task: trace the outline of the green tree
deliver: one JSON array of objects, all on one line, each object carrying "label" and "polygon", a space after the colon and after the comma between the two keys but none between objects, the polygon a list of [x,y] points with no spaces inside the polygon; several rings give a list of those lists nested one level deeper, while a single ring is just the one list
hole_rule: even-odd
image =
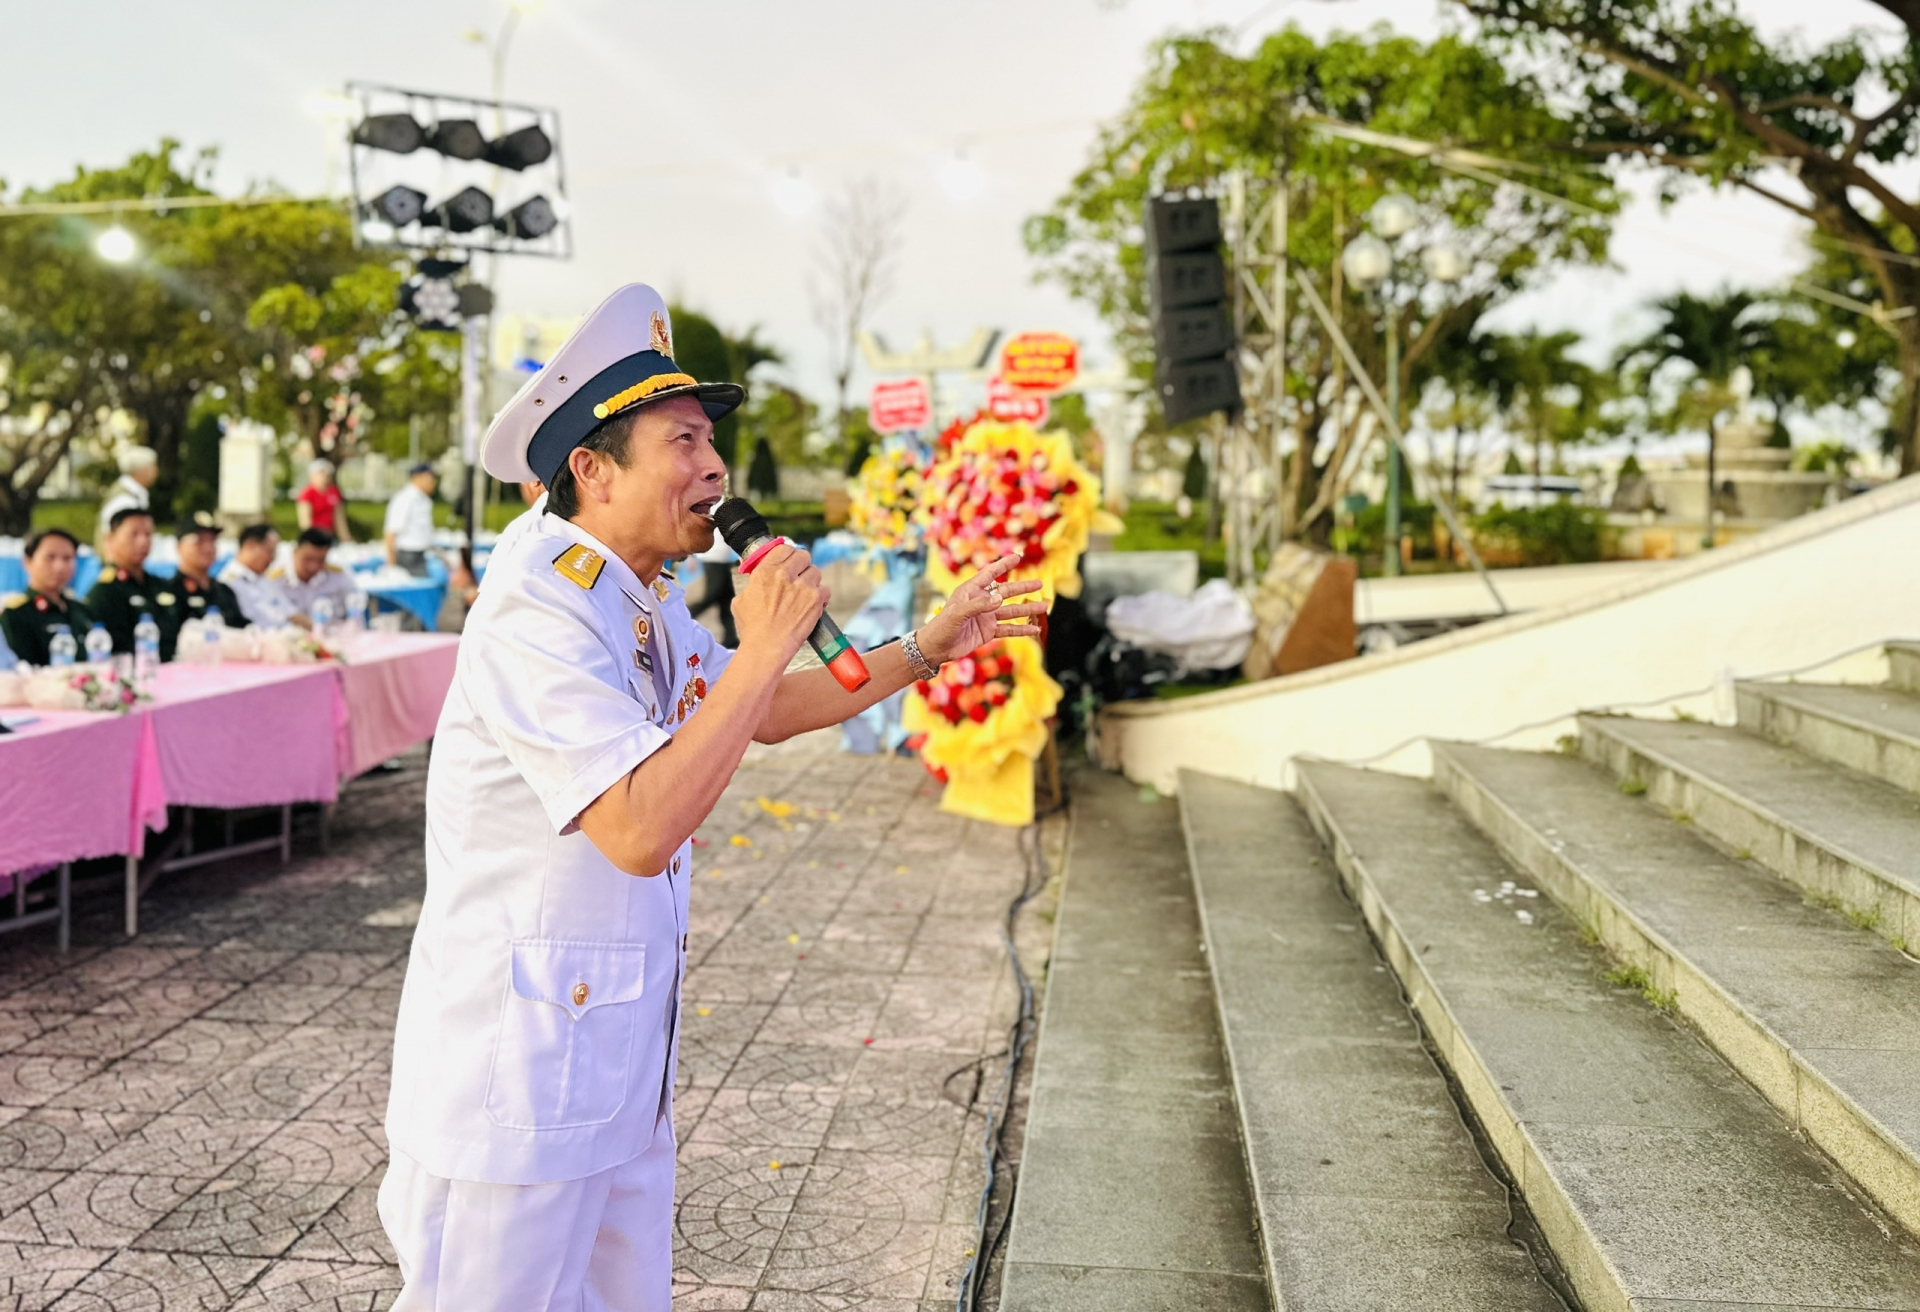
[{"label": "green tree", "polygon": [[[1710,448],[1716,442],[1721,418],[1736,400],[1730,383],[1736,370],[1745,364],[1753,375],[1756,394],[1780,397],[1781,381],[1769,375],[1781,358],[1773,304],[1755,293],[1730,288],[1704,297],[1681,291],[1654,303],[1658,321],[1650,333],[1620,349],[1616,360],[1630,392],[1649,401],[1649,413],[1656,425],[1670,431],[1706,431]],[[1776,402],[1777,410],[1785,408],[1783,399]]]},{"label": "green tree", "polygon": [[[779,350],[759,339],[757,326],[736,337],[728,334],[702,312],[682,306],[670,307],[676,363],[700,381],[731,381],[746,386],[753,370],[761,364],[781,362]],[[738,410],[715,423],[715,448],[730,467],[736,461],[741,419]]]},{"label": "green tree", "polygon": [[1208,466],[1200,444],[1196,442],[1190,451],[1183,470],[1182,481],[1182,493],[1196,505],[1205,504],[1210,483]]},{"label": "green tree", "polygon": [[1736,188],[1756,194],[1812,222],[1826,248],[1858,256],[1883,308],[1881,319],[1896,338],[1901,385],[1888,439],[1907,473],[1920,461],[1920,313],[1920,200],[1914,196],[1911,165],[1920,128],[1920,4],[1913,0],[1873,0],[1904,28],[1895,42],[1858,30],[1814,48],[1796,39],[1765,38],[1726,0],[1457,0],[1501,51],[1542,69],[1568,105],[1579,127],[1558,149],[1617,165],[1650,165],[1662,171],[1662,195],[1675,196],[1691,185]]},{"label": "green tree", "polygon": [[741,435],[755,446],[767,445],[777,465],[803,467],[817,460],[809,451],[809,442],[820,426],[820,410],[797,390],[780,383],[767,383],[755,388],[741,413]]},{"label": "green tree", "polygon": [[1460,369],[1469,386],[1490,399],[1508,428],[1532,447],[1535,479],[1559,466],[1561,447],[1592,437],[1598,428],[1600,409],[1605,394],[1602,374],[1567,353],[1581,340],[1574,332],[1544,333],[1531,330],[1513,334],[1490,333],[1475,335]]},{"label": "green tree", "polygon": [[779,488],[778,464],[771,444],[763,438],[755,442],[751,459],[748,476],[748,488],[755,496],[774,498],[778,496]]},{"label": "green tree", "polygon": [[[0,531],[24,531],[39,490],[59,460],[82,438],[105,444],[106,426],[117,411],[135,418],[134,437],[156,448],[162,463],[154,503],[165,514],[187,475],[186,436],[197,407],[257,417],[317,438],[329,420],[365,432],[379,419],[404,429],[409,407],[445,406],[452,393],[451,353],[440,356],[397,313],[398,268],[353,247],[346,217],[337,207],[258,196],[255,203],[96,215],[54,215],[0,218],[0,359],[8,376],[0,406],[11,419],[0,427]],[[174,141],[111,169],[78,169],[72,179],[47,189],[0,193],[7,201],[84,202],[208,196],[213,151],[186,156]],[[137,242],[136,258],[120,266],[101,261],[94,248],[95,237],[112,222],[127,228]],[[294,377],[296,354],[311,366],[305,379]],[[195,450],[192,463],[204,467],[206,452]],[[218,441],[209,429],[196,442]]]},{"label": "green tree", "polygon": [[[1484,311],[1564,263],[1603,260],[1614,195],[1603,183],[1548,146],[1565,145],[1575,130],[1534,80],[1463,37],[1448,35],[1428,45],[1381,30],[1316,39],[1292,26],[1272,34],[1244,58],[1213,34],[1174,38],[1156,46],[1126,112],[1100,134],[1089,161],[1049,212],[1028,220],[1024,236],[1043,276],[1099,309],[1139,376],[1150,374],[1152,358],[1140,217],[1147,196],[1188,187],[1219,189],[1227,173],[1243,171],[1256,213],[1278,190],[1268,180],[1285,180],[1290,261],[1320,279],[1365,367],[1381,375],[1382,314],[1394,315],[1402,343],[1402,396],[1418,395],[1412,384],[1439,341],[1472,325]],[[1325,532],[1356,442],[1371,432],[1351,398],[1343,367],[1315,317],[1297,306],[1289,319],[1283,517],[1290,533]],[[1398,281],[1373,305],[1340,293],[1338,256],[1373,202],[1390,190],[1419,201],[1429,219],[1410,243],[1448,236],[1467,258],[1470,274],[1450,290]],[[1484,183],[1414,157],[1324,131],[1328,122],[1525,160],[1533,190]],[[1546,190],[1577,198],[1581,210],[1540,198]]]}]

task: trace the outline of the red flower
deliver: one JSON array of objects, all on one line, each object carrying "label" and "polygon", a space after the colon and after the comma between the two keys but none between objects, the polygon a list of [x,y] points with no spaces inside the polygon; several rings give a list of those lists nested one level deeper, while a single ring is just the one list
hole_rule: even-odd
[{"label": "red flower", "polygon": [[966,714],[976,723],[984,723],[988,716],[990,707],[984,703],[975,703]]}]

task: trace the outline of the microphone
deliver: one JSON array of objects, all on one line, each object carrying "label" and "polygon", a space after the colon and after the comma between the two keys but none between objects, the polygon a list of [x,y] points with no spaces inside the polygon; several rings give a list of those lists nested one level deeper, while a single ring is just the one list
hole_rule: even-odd
[{"label": "microphone", "polygon": [[[713,516],[716,527],[728,546],[740,556],[742,573],[750,574],[770,550],[786,540],[773,534],[765,519],[744,499],[728,497],[715,508]],[[870,681],[870,675],[861,657],[824,609],[809,638],[810,646],[843,688],[850,692],[857,690]]]}]

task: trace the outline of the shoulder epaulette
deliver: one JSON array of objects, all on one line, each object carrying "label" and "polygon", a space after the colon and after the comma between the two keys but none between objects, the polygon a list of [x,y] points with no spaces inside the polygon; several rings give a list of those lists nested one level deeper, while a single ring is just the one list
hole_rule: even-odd
[{"label": "shoulder epaulette", "polygon": [[584,545],[576,544],[568,547],[553,560],[554,571],[583,589],[589,590],[594,587],[604,567],[604,559],[593,549]]},{"label": "shoulder epaulette", "polygon": [[282,580],[285,576],[284,567],[276,566],[270,569],[266,577],[275,580]]},{"label": "shoulder epaulette", "polygon": [[28,599],[27,594],[23,592],[15,592],[0,596],[0,610],[10,610],[24,605]]},{"label": "shoulder epaulette", "polygon": [[102,568],[97,578],[96,582],[101,584],[115,582],[117,575],[116,567],[107,566]]}]

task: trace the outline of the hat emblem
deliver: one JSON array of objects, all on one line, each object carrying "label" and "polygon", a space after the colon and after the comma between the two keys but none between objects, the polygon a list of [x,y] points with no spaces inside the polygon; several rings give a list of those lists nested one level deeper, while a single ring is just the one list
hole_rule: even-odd
[{"label": "hat emblem", "polygon": [[673,358],[673,351],[669,329],[664,315],[656,309],[650,316],[650,344],[652,349],[669,358]]}]

